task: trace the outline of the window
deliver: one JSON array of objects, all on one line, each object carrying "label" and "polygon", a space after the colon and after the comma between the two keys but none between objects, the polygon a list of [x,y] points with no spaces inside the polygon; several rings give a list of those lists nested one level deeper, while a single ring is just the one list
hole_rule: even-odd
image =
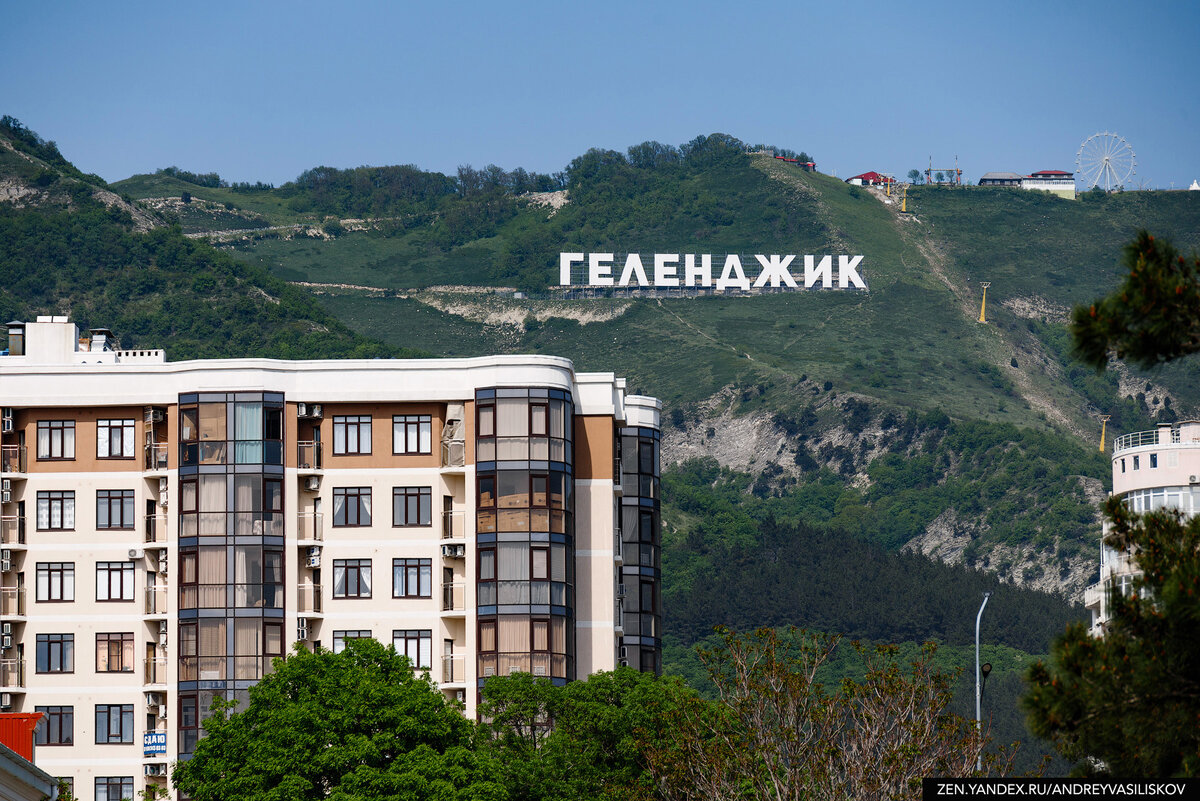
[{"label": "window", "polygon": [[1126,461],[1123,457],[1120,461],[1121,472],[1124,473],[1126,472]]},{"label": "window", "polygon": [[65,602],[74,601],[75,582],[74,563],[36,563],[36,600],[40,602]]},{"label": "window", "polygon": [[131,490],[98,490],[97,495],[97,529],[135,529],[134,510],[135,491]]},{"label": "window", "polygon": [[371,444],[371,418],[368,414],[357,416],[334,416],[333,421],[334,442],[333,451],[334,455],[370,454],[372,449]]},{"label": "window", "polygon": [[355,559],[353,560],[334,560],[334,598],[371,598],[371,559]]},{"label": "window", "polygon": [[132,562],[96,562],[96,601],[134,601],[134,567]]},{"label": "window", "polygon": [[95,707],[96,712],[95,716],[96,730],[95,743],[100,744],[129,744],[133,742],[134,725],[132,704],[102,704]]},{"label": "window", "polygon": [[1132,470],[1140,470],[1140,455],[1135,455],[1132,457],[1133,461]]},{"label": "window", "polygon": [[414,668],[423,669],[430,669],[432,665],[432,647],[431,630],[395,630],[393,634],[393,644],[398,654],[408,657]]},{"label": "window", "polygon": [[95,782],[95,801],[130,801],[134,798],[133,783],[133,777],[96,777]]},{"label": "window", "polygon": [[370,639],[373,633],[369,630],[334,630],[332,652],[336,654],[341,652],[345,647],[345,641],[353,639]]},{"label": "window", "polygon": [[44,460],[65,459],[69,460],[75,458],[75,421],[37,421],[37,459]]},{"label": "window", "polygon": [[1149,468],[1154,469],[1158,467],[1158,455],[1155,453],[1151,453],[1149,456]]},{"label": "window", "polygon": [[74,673],[74,634],[38,634],[36,638],[36,673]]},{"label": "window", "polygon": [[132,672],[134,668],[134,635],[130,633],[98,633],[96,637],[96,672]]},{"label": "window", "polygon": [[35,706],[35,712],[41,713],[45,716],[36,729],[36,745],[73,745],[73,706]]},{"label": "window", "polygon": [[366,526],[371,525],[371,488],[367,487],[334,488],[334,526],[341,527]]},{"label": "window", "polygon": [[410,597],[415,598],[431,598],[431,589],[432,561],[428,559],[393,559],[393,597],[398,598]]},{"label": "window", "polygon": [[407,415],[393,417],[393,454],[428,454],[432,453],[431,438],[431,415]]},{"label": "window", "polygon": [[403,526],[431,526],[431,487],[396,487],[393,491],[393,525],[398,527]]},{"label": "window", "polygon": [[135,424],[135,419],[107,419],[97,421],[97,457],[102,459],[111,458],[134,458]]},{"label": "window", "polygon": [[37,491],[37,530],[73,530],[75,526],[75,496],[74,491]]}]

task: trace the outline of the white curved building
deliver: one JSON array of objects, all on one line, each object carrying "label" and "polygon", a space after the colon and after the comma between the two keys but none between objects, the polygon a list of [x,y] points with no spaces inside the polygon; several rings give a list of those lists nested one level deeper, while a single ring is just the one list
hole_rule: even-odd
[{"label": "white curved building", "polygon": [[[1122,435],[1115,440],[1112,454],[1113,494],[1124,499],[1134,512],[1144,512],[1167,508],[1178,509],[1186,515],[1200,513],[1200,421],[1190,420],[1177,423],[1163,423],[1153,430]],[[1134,559],[1105,545],[1102,539],[1107,530],[1102,534],[1100,580],[1085,592],[1085,606],[1092,614],[1092,634],[1102,634],[1104,624],[1109,620],[1108,599],[1111,591],[1130,592],[1139,570]]]}]

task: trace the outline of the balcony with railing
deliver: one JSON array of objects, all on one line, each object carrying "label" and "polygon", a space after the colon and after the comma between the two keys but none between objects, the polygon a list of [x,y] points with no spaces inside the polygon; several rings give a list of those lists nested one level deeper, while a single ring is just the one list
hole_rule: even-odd
[{"label": "balcony with railing", "polygon": [[298,584],[297,612],[302,615],[318,615],[323,613],[322,606],[322,585],[316,584]]},{"label": "balcony with railing", "polygon": [[465,510],[447,510],[442,512],[442,539],[466,539]]},{"label": "balcony with railing", "polygon": [[167,682],[167,657],[146,657],[144,660],[144,684],[149,685],[165,685]]},{"label": "balcony with railing", "polygon": [[257,680],[273,671],[273,661],[276,656],[223,656],[201,657],[180,657],[179,662],[179,681],[208,681],[234,679],[239,680]]},{"label": "balcony with railing", "polygon": [[24,617],[26,613],[26,587],[0,587],[0,615],[7,617]]},{"label": "balcony with railing", "polygon": [[167,515],[162,513],[145,514],[145,542],[149,544],[165,544],[167,540],[167,528],[168,524]]},{"label": "balcony with railing", "polygon": [[466,609],[466,588],[464,582],[458,581],[456,582],[443,582],[443,588],[442,611],[450,613],[464,613]]},{"label": "balcony with railing", "polygon": [[481,654],[478,658],[481,677],[506,676],[518,673],[529,673],[536,677],[545,677],[566,678],[572,661],[564,654],[514,652],[510,653],[500,653]]},{"label": "balcony with railing", "polygon": [[318,441],[302,441],[297,443],[298,452],[297,461],[298,469],[302,472],[312,472],[322,469],[322,443]]},{"label": "balcony with railing", "polygon": [[465,684],[467,680],[466,671],[466,657],[463,655],[442,655],[442,674],[441,685],[454,684]]},{"label": "balcony with railing", "polygon": [[7,515],[0,517],[0,543],[7,546],[25,545],[25,517],[21,515]]},{"label": "balcony with railing", "polygon": [[144,470],[147,472],[164,472],[168,470],[168,445],[164,443],[150,443],[145,446],[145,462]]},{"label": "balcony with railing", "polygon": [[298,514],[298,529],[297,538],[301,541],[321,541],[323,538],[323,513],[313,512],[303,512]]},{"label": "balcony with railing", "polygon": [[166,615],[168,611],[169,595],[167,586],[145,586],[144,611],[145,615],[159,616]]},{"label": "balcony with railing", "polygon": [[0,447],[0,473],[9,474],[23,474],[27,472],[26,457],[26,447],[22,445],[5,445]]},{"label": "balcony with railing", "polygon": [[0,687],[7,690],[13,688],[25,688],[25,659],[0,659]]}]

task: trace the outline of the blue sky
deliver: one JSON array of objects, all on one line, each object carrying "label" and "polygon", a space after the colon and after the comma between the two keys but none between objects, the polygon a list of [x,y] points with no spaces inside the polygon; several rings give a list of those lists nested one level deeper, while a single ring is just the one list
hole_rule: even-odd
[{"label": "blue sky", "polygon": [[675,145],[713,131],[810,153],[821,170],[844,176],[872,169],[896,173],[959,162],[969,180],[991,170],[1074,169],[1075,153],[1086,136],[1106,129],[1122,134],[1137,151],[1137,182],[1168,189],[1200,178],[1200,10],[1198,2],[964,2],[708,3],[704,2],[508,3],[56,2],[8,2],[0,17],[0,109],[57,143],[69,160],[111,181],[170,165],[238,180],[286,182],[307,168],[410,163],[448,173],[465,163],[554,172],[590,147],[622,149],[650,138]]}]

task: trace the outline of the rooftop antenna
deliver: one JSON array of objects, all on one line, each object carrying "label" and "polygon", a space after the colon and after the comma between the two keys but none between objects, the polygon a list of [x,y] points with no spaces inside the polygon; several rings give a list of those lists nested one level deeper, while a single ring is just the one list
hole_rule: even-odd
[{"label": "rooftop antenna", "polygon": [[983,281],[981,285],[983,289],[983,294],[979,319],[979,323],[986,323],[986,292],[991,283],[992,282]]}]

